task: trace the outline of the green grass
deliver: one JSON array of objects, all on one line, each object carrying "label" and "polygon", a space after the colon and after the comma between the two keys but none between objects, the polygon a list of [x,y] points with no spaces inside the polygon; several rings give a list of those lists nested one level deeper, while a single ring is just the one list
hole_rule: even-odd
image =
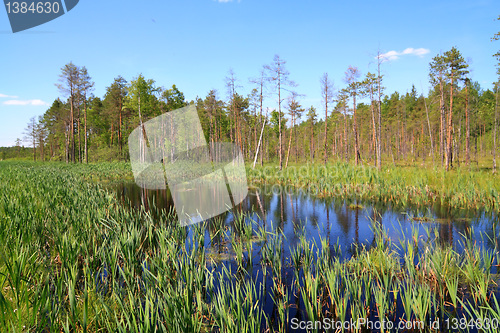
[{"label": "green grass", "polygon": [[[104,178],[117,180],[131,173],[124,164],[68,165],[56,163],[39,164],[15,162],[0,162],[0,332],[7,332],[212,332],[281,332],[289,326],[292,309],[298,309],[306,320],[361,318],[399,320],[398,309],[403,308],[403,319],[427,321],[438,316],[445,318],[499,318],[500,314],[494,266],[500,263],[498,249],[488,252],[462,237],[463,253],[441,244],[430,230],[427,242],[411,235],[394,244],[383,229],[374,224],[375,242],[369,247],[356,247],[351,259],[343,259],[339,250],[332,251],[325,240],[312,245],[304,236],[289,258],[284,258],[283,248],[288,245],[282,232],[269,233],[246,215],[241,215],[229,226],[217,219],[210,224],[181,228],[168,211],[144,212],[123,207],[116,198],[93,181]],[[346,167],[344,177],[358,183],[371,177],[381,180],[381,175]],[[275,303],[271,312],[264,312],[265,294]],[[459,186],[455,180],[438,173],[434,177],[443,177],[449,186]],[[411,176],[414,182],[432,174],[432,170]],[[395,171],[398,175],[387,176],[396,184],[405,171]],[[254,263],[258,264],[257,278],[251,273]],[[485,187],[480,175],[470,176]],[[293,277],[291,283],[284,273],[289,269]]]},{"label": "green grass", "polygon": [[270,165],[253,169],[247,167],[247,177],[252,185],[264,184],[290,186],[299,191],[310,193],[319,197],[332,197],[376,203],[389,204],[399,207],[432,207],[436,210],[461,209],[485,210],[500,213],[500,174],[491,174],[491,171],[471,171],[466,167],[454,169],[448,172],[441,168],[399,167],[385,167],[381,172],[372,167],[355,166],[343,163],[335,163],[326,166],[315,164],[311,165],[307,164],[294,166],[280,171],[276,165]]},{"label": "green grass", "polygon": [[[433,207],[436,211],[454,209],[482,209],[498,213],[500,212],[500,173],[494,174],[488,169],[460,167],[447,172],[442,168],[429,165],[425,167],[413,166],[385,166],[381,172],[370,166],[355,166],[343,163],[330,163],[326,168],[321,164],[304,164],[292,165],[287,169],[280,171],[276,165],[272,164],[254,169],[247,167],[247,177],[250,187],[257,187],[264,184],[275,185],[284,185],[313,194],[319,197],[333,197],[347,199],[351,201],[358,200],[375,203],[388,204],[399,207]],[[83,164],[68,164],[60,162],[43,163],[67,171],[89,181],[100,183],[114,182],[134,179],[129,162],[110,162]],[[24,166],[40,165],[32,162],[3,162]],[[356,208],[357,204],[353,204],[351,208]]]}]

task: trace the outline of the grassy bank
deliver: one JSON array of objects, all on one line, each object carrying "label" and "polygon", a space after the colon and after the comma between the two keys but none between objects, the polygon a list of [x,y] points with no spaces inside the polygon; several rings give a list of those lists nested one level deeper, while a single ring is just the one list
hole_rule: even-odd
[{"label": "grassy bank", "polygon": [[292,166],[281,171],[274,165],[246,169],[250,184],[273,184],[290,186],[296,189],[304,191],[320,197],[346,198],[372,202],[389,204],[400,207],[416,206],[425,207],[465,209],[477,209],[496,212],[500,212],[500,175],[491,173],[491,171],[470,171],[466,168],[458,168],[448,172],[441,168],[397,167],[384,168],[381,172],[372,167],[358,167],[342,163],[330,164],[326,167],[322,165],[302,165]]},{"label": "grassy bank", "polygon": [[44,164],[1,163],[0,167],[0,331],[73,332],[254,332],[290,330],[292,318],[315,321],[327,318],[334,320],[359,319],[425,322],[424,331],[430,331],[429,320],[438,318],[449,321],[474,319],[474,325],[486,322],[485,318],[500,320],[500,311],[496,291],[496,267],[500,262],[500,255],[496,249],[488,252],[463,239],[463,253],[442,245],[430,229],[425,240],[410,236],[395,245],[378,225],[373,226],[376,236],[371,248],[358,248],[352,258],[345,261],[335,244],[311,244],[305,237],[286,259],[281,250],[286,241],[282,233],[267,233],[262,225],[246,216],[240,216],[229,225],[220,220],[181,229],[168,212],[149,212],[129,210],[118,203],[115,198],[98,185],[83,178],[92,179],[99,175],[121,175],[129,172],[120,164],[115,171],[111,165],[95,165],[92,178],[87,167]]},{"label": "grassy bank", "polygon": [[[372,167],[359,167],[342,163],[331,163],[326,167],[320,164],[299,164],[280,171],[276,165],[258,166],[254,169],[247,165],[247,177],[250,186],[269,185],[283,185],[307,192],[319,197],[329,197],[345,199],[367,201],[401,207],[432,207],[436,210],[443,209],[477,209],[500,213],[500,174],[494,174],[489,170],[476,169],[472,171],[468,167],[457,168],[447,172],[442,168],[429,166],[425,168],[407,166],[387,167],[380,171]],[[98,183],[121,181],[133,181],[133,176],[129,162],[104,162],[102,163],[80,164],[50,163],[46,164],[75,174],[85,180]],[[31,162],[4,162],[11,165],[33,166],[38,165]]]}]

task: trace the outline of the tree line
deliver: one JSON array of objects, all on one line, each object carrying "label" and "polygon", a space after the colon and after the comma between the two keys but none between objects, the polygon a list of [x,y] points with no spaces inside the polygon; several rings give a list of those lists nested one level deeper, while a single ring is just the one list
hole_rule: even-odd
[{"label": "tree line", "polygon": [[[381,70],[384,60],[380,52],[377,57],[377,72],[363,75],[357,67],[349,65],[344,74],[342,87],[334,86],[328,72],[320,78],[322,110],[301,105],[302,96],[286,67],[286,61],[278,55],[253,78],[249,79],[254,88],[247,94],[241,92],[236,75],[231,69],[225,80],[227,90],[224,97],[215,89],[209,91],[206,96],[187,101],[183,93],[174,85],[164,89],[152,79],[146,79],[142,74],[129,81],[119,76],[108,86],[103,98],[93,95],[94,83],[86,68],[69,63],[62,67],[57,86],[61,95],[42,116],[30,120],[25,132],[25,139],[33,149],[33,159],[79,162],[128,159],[128,134],[141,123],[162,114],[190,104],[196,105],[207,142],[230,141],[239,146],[247,161],[262,164],[266,161],[276,161],[281,169],[291,163],[308,162],[327,163],[334,160],[373,165],[381,169],[382,162],[396,164],[402,161],[425,164],[427,160],[449,169],[462,163],[468,165],[484,157],[492,158],[495,171],[498,116],[499,81],[495,83],[493,90],[485,89],[470,79],[468,64],[459,50],[455,46],[448,51],[435,55],[429,65],[429,81],[431,85],[427,95],[417,93],[415,86],[405,93],[395,92],[389,94],[385,92]],[[264,106],[269,101],[275,101],[278,107],[271,109]],[[500,52],[496,56],[500,64]],[[497,33],[493,39],[500,37]]]}]

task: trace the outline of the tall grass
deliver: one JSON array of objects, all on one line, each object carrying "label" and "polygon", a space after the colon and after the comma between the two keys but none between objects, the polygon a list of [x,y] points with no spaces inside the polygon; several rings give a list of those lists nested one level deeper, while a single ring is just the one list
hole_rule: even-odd
[{"label": "tall grass", "polygon": [[281,170],[274,166],[270,165],[253,169],[247,167],[247,176],[252,184],[276,184],[290,186],[299,191],[303,191],[314,194],[320,197],[332,197],[383,203],[389,203],[395,206],[405,207],[409,206],[432,207],[439,211],[453,208],[484,209],[495,212],[500,212],[500,175],[485,171],[474,171],[458,169],[447,172],[440,168],[394,167],[387,167],[381,171],[369,166],[355,166],[343,163],[334,163],[326,166],[313,164],[307,164],[294,166]]},{"label": "tall grass", "polygon": [[[427,242],[410,235],[395,245],[380,224],[372,224],[376,240],[369,246],[358,246],[348,259],[344,258],[336,245],[321,239],[319,243],[312,243],[303,236],[297,246],[287,251],[288,243],[281,228],[272,233],[248,215],[235,213],[231,224],[221,218],[188,228],[179,227],[172,213],[150,206],[151,211],[129,209],[118,202],[115,197],[82,175],[82,169],[52,164],[39,165],[0,162],[0,332],[247,332],[290,331],[290,321],[293,315],[309,321],[359,319],[428,322],[437,315],[443,318],[491,319],[500,317],[497,286],[498,278],[494,272],[499,259],[498,251],[488,252],[462,236],[462,253],[429,236]],[[359,177],[347,169],[346,177]]]}]

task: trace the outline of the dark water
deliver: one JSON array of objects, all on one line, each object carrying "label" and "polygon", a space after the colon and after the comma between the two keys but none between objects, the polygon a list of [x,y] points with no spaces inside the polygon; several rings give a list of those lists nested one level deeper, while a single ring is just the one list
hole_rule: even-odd
[{"label": "dark water", "polygon": [[[282,230],[287,242],[290,246],[285,246],[286,256],[287,248],[294,247],[303,235],[310,241],[320,245],[320,238],[327,239],[329,244],[339,245],[345,256],[349,256],[354,244],[369,246],[374,241],[373,222],[382,225],[394,244],[398,244],[404,234],[407,239],[412,237],[412,229],[417,230],[419,238],[426,240],[430,229],[432,236],[437,233],[441,242],[448,243],[460,251],[463,241],[462,235],[466,235],[481,247],[489,250],[493,249],[498,236],[493,227],[494,221],[498,221],[498,217],[486,212],[461,210],[454,210],[447,207],[419,208],[401,208],[357,202],[349,202],[342,200],[318,198],[307,194],[276,186],[264,186],[259,188],[250,188],[248,197],[235,209],[239,212],[244,212],[260,225],[264,225],[267,231],[272,232]],[[173,208],[172,196],[168,190],[144,190],[133,182],[110,185],[110,188],[124,204],[130,204],[138,210],[142,205],[147,211],[153,203],[157,208],[169,210]],[[233,212],[229,211],[222,215],[226,224],[230,224],[234,218]]]}]

